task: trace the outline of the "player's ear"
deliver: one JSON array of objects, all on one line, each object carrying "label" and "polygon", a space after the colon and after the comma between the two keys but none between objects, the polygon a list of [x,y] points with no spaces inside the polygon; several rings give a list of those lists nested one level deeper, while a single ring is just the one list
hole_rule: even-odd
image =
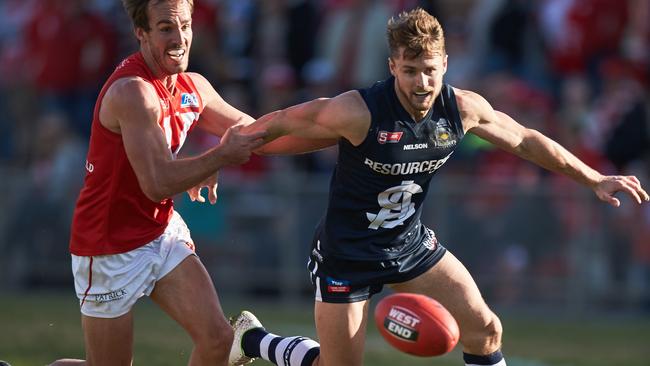
[{"label": "player's ear", "polygon": [[447,70],[448,62],[448,56],[446,53],[443,57],[443,74],[445,74]]},{"label": "player's ear", "polygon": [[389,56],[388,59],[389,70],[392,76],[396,76],[395,63],[392,58],[392,57]]},{"label": "player's ear", "polygon": [[143,28],[139,27],[134,27],[134,33],[140,44],[143,41],[144,37],[144,35],[146,32]]}]

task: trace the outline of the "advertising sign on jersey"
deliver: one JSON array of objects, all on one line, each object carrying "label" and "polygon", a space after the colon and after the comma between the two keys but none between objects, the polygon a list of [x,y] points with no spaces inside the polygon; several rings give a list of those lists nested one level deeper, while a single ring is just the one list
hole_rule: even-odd
[{"label": "advertising sign on jersey", "polygon": [[400,140],[403,134],[403,132],[397,132],[379,131],[378,134],[378,141],[380,144],[391,143],[398,143]]},{"label": "advertising sign on jersey", "polygon": [[191,107],[189,106],[199,107],[199,103],[197,97],[195,93],[182,93],[181,98],[181,108]]}]

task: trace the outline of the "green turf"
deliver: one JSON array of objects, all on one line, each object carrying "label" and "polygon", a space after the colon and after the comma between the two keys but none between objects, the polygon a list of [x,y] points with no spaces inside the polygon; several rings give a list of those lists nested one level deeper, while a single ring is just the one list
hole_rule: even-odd
[{"label": "green turf", "polygon": [[[598,317],[516,316],[508,312],[501,312],[506,331],[504,341],[509,366],[611,366],[615,365],[636,366],[650,365],[650,316],[634,316]],[[0,297],[0,359],[9,361],[14,366],[43,365],[59,357],[83,357],[82,337],[76,300],[72,295],[40,294],[19,295],[2,293]],[[191,341],[178,326],[147,300],[136,306],[135,353],[135,365],[184,365],[191,350]],[[312,310],[310,304],[292,305],[230,300],[223,305],[226,313],[233,313],[242,307],[255,311],[268,328],[279,334],[291,335],[300,334],[314,337],[315,333],[312,324]],[[365,364],[375,366],[392,365],[435,365],[440,366],[463,365],[458,347],[449,355],[431,359],[421,359],[402,354],[386,345],[371,324],[369,331]],[[264,361],[253,365],[267,365]]]}]

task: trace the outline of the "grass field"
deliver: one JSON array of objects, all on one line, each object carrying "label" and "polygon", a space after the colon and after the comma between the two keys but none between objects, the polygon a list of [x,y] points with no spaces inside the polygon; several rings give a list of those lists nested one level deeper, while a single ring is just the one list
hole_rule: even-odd
[{"label": "grass field", "polygon": [[[501,311],[505,329],[504,348],[509,366],[646,366],[650,365],[650,317],[625,315],[601,316],[523,316]],[[82,337],[76,300],[71,294],[4,294],[0,295],[0,359],[9,361],[14,366],[44,365],[59,357],[83,357]],[[135,365],[184,365],[191,350],[191,342],[181,329],[147,299],[136,306]],[[314,337],[311,304],[280,305],[269,302],[231,301],[224,303],[225,312],[232,314],[243,308],[253,310],[271,330],[279,334],[290,335],[300,334]],[[371,324],[368,337],[365,365],[379,366],[412,365],[435,365],[440,366],[463,365],[459,346],[449,355],[437,358],[421,359],[399,353],[384,342]],[[258,360],[254,365],[261,366],[267,363]]]}]

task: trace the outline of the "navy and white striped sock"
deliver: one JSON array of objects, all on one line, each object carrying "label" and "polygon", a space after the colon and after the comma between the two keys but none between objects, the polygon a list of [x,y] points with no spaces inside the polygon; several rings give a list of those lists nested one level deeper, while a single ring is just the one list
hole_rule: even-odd
[{"label": "navy and white striped sock", "polygon": [[258,328],[246,332],[243,336],[242,347],[246,356],[251,357],[258,357],[280,366],[310,366],[320,353],[320,348],[318,343],[306,337],[282,337],[266,332],[264,329]]},{"label": "navy and white striped sock", "polygon": [[475,355],[464,353],[463,354],[464,361],[466,366],[506,366],[505,360],[500,350],[488,355]]}]

